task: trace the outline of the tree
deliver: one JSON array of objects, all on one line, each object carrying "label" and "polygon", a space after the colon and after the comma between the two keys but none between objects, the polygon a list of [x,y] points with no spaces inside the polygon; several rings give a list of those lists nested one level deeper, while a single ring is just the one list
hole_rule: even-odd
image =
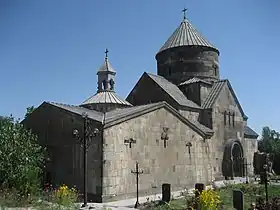
[{"label": "tree", "polygon": [[25,129],[22,124],[21,124],[11,116],[9,117],[0,117],[0,182],[6,186],[10,188],[14,188],[18,190],[23,194],[32,193],[36,188],[37,190],[40,183],[40,176],[42,173],[42,165],[44,158],[44,153],[45,149],[38,144],[37,137],[36,135],[32,134],[31,130]]},{"label": "tree", "polygon": [[273,167],[274,171],[278,174],[280,173],[280,136],[279,132],[276,131],[271,129],[267,126],[263,128],[262,134],[262,138],[259,142],[258,144],[259,146],[259,150],[262,152],[264,152],[272,154],[274,161]]},{"label": "tree", "polygon": [[33,106],[29,107],[26,108],[26,113],[24,118],[27,118],[36,108]]}]

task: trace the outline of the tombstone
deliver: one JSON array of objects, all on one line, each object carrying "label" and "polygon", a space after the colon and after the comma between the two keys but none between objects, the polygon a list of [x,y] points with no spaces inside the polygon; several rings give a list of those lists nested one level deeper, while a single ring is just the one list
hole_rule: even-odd
[{"label": "tombstone", "polygon": [[170,201],[171,197],[171,185],[167,183],[163,183],[162,186],[162,201],[168,203]]},{"label": "tombstone", "polygon": [[233,207],[237,210],[244,210],[244,195],[242,191],[238,189],[234,189],[233,192]]},{"label": "tombstone", "polygon": [[199,197],[200,193],[205,189],[205,187],[203,183],[196,183],[195,186],[195,196],[196,198]]}]

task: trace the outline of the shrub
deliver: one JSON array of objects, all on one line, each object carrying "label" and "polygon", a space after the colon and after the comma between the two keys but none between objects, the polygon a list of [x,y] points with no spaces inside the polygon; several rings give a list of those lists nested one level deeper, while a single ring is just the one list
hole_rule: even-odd
[{"label": "shrub", "polygon": [[19,122],[12,117],[1,117],[0,120],[0,181],[2,184],[1,188],[14,188],[19,191],[21,195],[26,195],[30,193],[34,193],[38,190],[40,182],[42,171],[41,169],[44,158],[44,149],[39,145],[37,140],[37,136],[33,134],[30,130],[26,130]]},{"label": "shrub", "polygon": [[201,210],[218,210],[219,206],[221,202],[220,197],[217,191],[211,190],[213,189],[209,189],[207,190],[203,190],[199,197],[199,205]]},{"label": "shrub", "polygon": [[58,188],[58,189],[54,191],[53,198],[54,198],[54,202],[60,205],[67,206],[71,205],[76,202],[78,197],[78,193],[76,189],[74,188],[69,188],[67,185],[63,184],[63,185]]}]

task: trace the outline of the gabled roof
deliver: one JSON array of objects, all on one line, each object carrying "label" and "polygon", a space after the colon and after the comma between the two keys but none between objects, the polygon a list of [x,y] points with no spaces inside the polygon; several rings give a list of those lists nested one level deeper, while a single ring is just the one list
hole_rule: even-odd
[{"label": "gabled roof", "polygon": [[208,128],[196,121],[195,122],[188,119],[184,117],[175,109],[170,105],[164,101],[162,102],[161,102],[150,104],[125,108],[117,109],[106,113],[105,120],[105,127],[109,127],[122,122],[136,117],[153,111],[161,108],[165,108],[180,119],[182,121],[194,130],[204,137],[208,137],[212,136],[213,132],[212,130]]},{"label": "gabled roof", "polygon": [[219,81],[214,83],[208,95],[203,103],[201,107],[204,109],[207,109],[212,108],[212,107],[216,100],[222,89],[226,83],[226,81],[225,80],[221,80]]},{"label": "gabled roof", "polygon": [[205,138],[210,138],[213,134],[212,130],[197,122],[190,121],[184,117],[175,109],[166,102],[162,102],[145,105],[131,107],[125,108],[116,109],[112,111],[104,113],[88,109],[78,106],[64,104],[51,102],[44,102],[40,107],[44,104],[51,105],[49,106],[54,106],[63,110],[82,116],[83,113],[87,113],[88,118],[99,122],[104,124],[104,128],[107,128],[117,124],[121,123],[130,119],[134,118],[161,108],[165,108],[177,117],[184,123],[186,124],[200,135]]},{"label": "gabled roof", "polygon": [[225,79],[227,80],[221,80],[214,83],[207,97],[201,107],[204,109],[208,109],[212,108],[221,91],[225,85],[227,85],[242,115],[244,119],[247,119],[247,117],[244,112],[241,106],[233,89],[229,81],[229,80]]},{"label": "gabled roof", "polygon": [[112,91],[101,91],[92,96],[83,102],[81,105],[90,104],[119,104],[123,105],[132,106],[129,102],[123,99],[119,96],[118,96],[116,92]]},{"label": "gabled roof", "polygon": [[219,53],[218,49],[212,44],[196,29],[195,29],[188,19],[184,19],[181,23],[179,27],[175,30],[159,51],[160,52],[161,52],[168,49],[177,47],[182,46],[202,46],[209,47],[214,49]]},{"label": "gabled roof", "polygon": [[244,129],[244,137],[246,138],[250,138],[257,139],[259,135],[251,128],[249,126],[245,126]]},{"label": "gabled roof", "polygon": [[99,122],[102,122],[103,118],[103,113],[85,108],[78,106],[65,104],[52,102],[45,102],[43,103],[49,104],[56,107],[73,113],[79,115],[83,115],[81,114],[86,113],[88,114],[88,118]]},{"label": "gabled roof", "polygon": [[202,79],[195,77],[192,78],[183,82],[178,85],[179,86],[180,86],[196,83],[202,83],[210,85],[211,85],[213,84]]},{"label": "gabled roof", "polygon": [[197,104],[188,99],[176,85],[170,82],[163,77],[158,75],[150,74],[152,73],[145,73],[147,72],[143,73],[146,74],[158,85],[172,98],[176,101],[179,105],[193,108],[200,109],[201,109]]}]

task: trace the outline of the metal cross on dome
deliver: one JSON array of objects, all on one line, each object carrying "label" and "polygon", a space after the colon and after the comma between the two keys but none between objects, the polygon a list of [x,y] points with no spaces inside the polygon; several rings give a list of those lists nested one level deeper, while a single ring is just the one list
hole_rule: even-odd
[{"label": "metal cross on dome", "polygon": [[106,47],[105,54],[106,59],[108,56],[108,52],[109,52],[107,48]]},{"label": "metal cross on dome", "polygon": [[181,11],[184,13],[184,19],[186,19],[186,11],[189,10],[185,8]]}]

